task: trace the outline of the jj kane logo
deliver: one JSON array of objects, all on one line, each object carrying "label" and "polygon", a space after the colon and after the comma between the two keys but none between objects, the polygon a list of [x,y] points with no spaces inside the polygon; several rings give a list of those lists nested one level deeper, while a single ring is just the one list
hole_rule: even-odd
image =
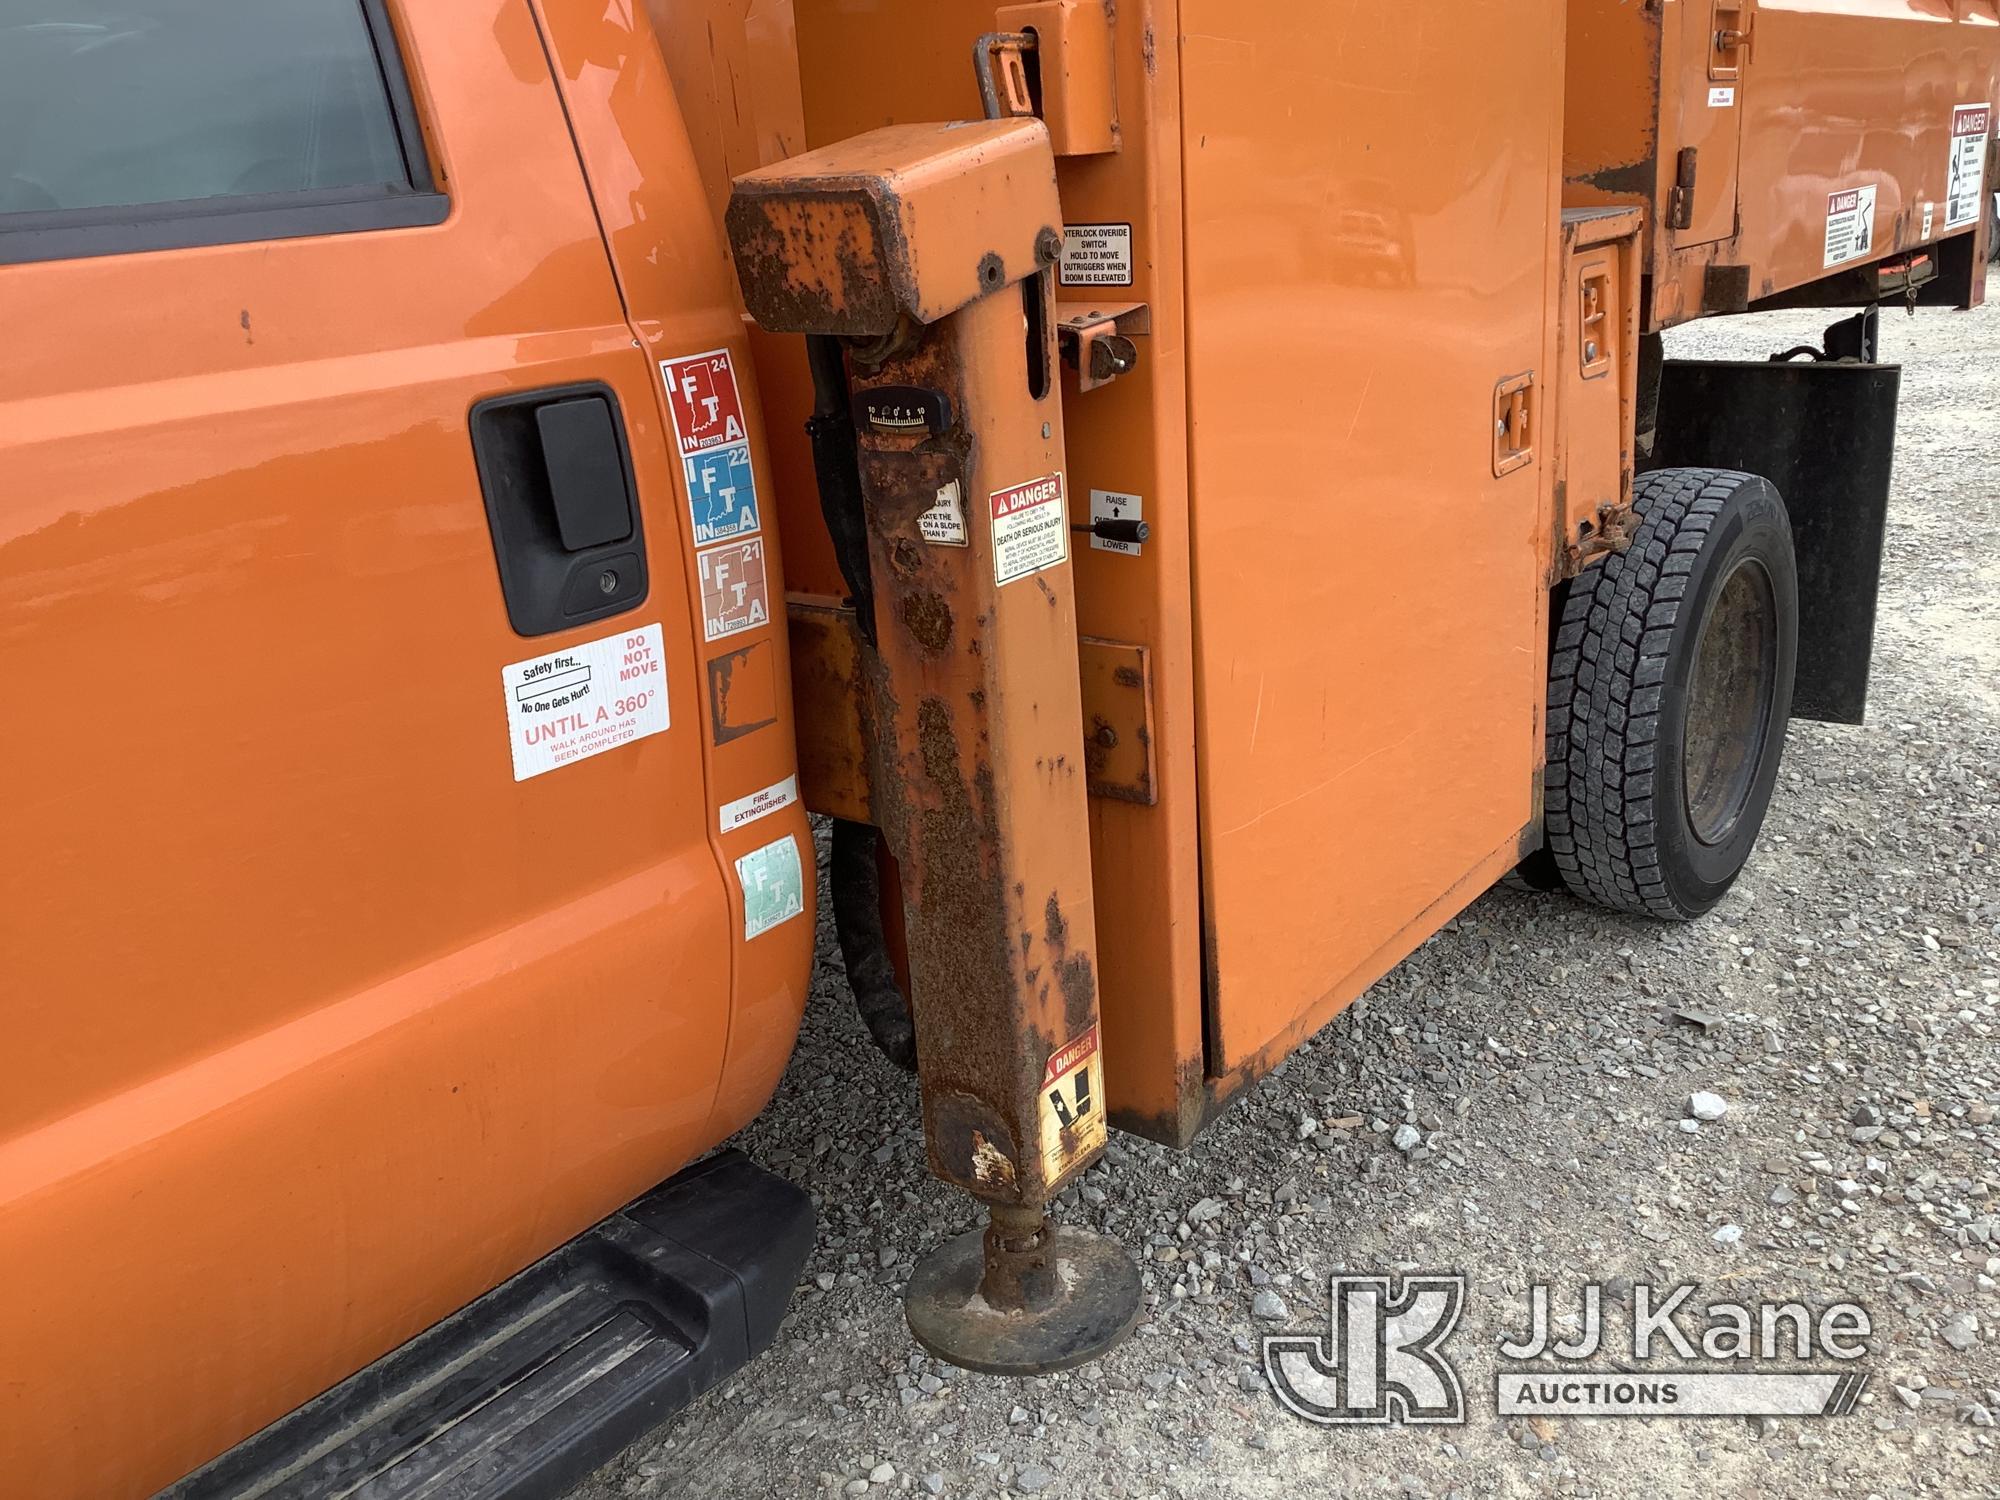
[{"label": "jj kane logo", "polygon": [[[1872,1324],[1866,1309],[1845,1300],[1817,1310],[1801,1302],[1695,1304],[1696,1286],[1687,1283],[1665,1291],[1640,1283],[1629,1290],[1629,1326],[1617,1340],[1608,1328],[1604,1287],[1589,1283],[1559,1338],[1546,1284],[1531,1287],[1526,1333],[1500,1340],[1495,1406],[1499,1415],[1804,1416],[1844,1415],[1855,1409],[1868,1377],[1851,1363],[1867,1356]],[[1402,1277],[1336,1275],[1331,1278],[1327,1332],[1267,1336],[1263,1348],[1265,1372],[1280,1403],[1317,1425],[1458,1424],[1467,1420],[1461,1372],[1444,1351],[1466,1307],[1466,1282],[1461,1275],[1430,1273]],[[1723,1368],[1685,1368],[1678,1361],[1698,1361]]]}]

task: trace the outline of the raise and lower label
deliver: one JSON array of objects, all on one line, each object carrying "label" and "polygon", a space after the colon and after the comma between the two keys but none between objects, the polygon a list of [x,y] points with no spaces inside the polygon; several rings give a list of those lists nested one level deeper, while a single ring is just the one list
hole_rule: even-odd
[{"label": "raise and lower label", "polygon": [[1059,472],[991,494],[990,501],[995,581],[1000,587],[1065,563],[1068,559],[1068,523],[1063,476]]},{"label": "raise and lower label", "polygon": [[1053,1184],[1106,1143],[1107,1131],[1103,1100],[1102,1061],[1098,1027],[1092,1028],[1053,1054],[1048,1061],[1039,1102],[1039,1144],[1045,1182]]}]

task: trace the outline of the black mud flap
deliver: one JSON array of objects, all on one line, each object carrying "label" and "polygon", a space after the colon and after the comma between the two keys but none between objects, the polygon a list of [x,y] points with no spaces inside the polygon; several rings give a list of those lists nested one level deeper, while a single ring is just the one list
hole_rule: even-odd
[{"label": "black mud flap", "polygon": [[462,1310],[164,1491],[161,1500],[515,1500],[558,1496],[667,1416],[726,1378],[772,1342],[812,1244],[813,1214],[808,1195],[730,1149],[700,1162]]},{"label": "black mud flap", "polygon": [[1769,363],[1666,361],[1663,371],[1657,439],[1649,468],[1696,466],[1734,469],[1766,477],[1778,490],[1790,511],[1798,562],[1800,637],[1793,717],[1859,725],[1864,721],[1893,458],[1901,368],[1888,365],[1825,362]]}]

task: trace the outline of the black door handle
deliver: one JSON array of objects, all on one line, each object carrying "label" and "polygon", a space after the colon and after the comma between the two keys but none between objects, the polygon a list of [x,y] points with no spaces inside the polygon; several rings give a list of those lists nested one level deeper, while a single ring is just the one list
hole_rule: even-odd
[{"label": "black door handle", "polygon": [[536,637],[617,614],[642,604],[648,593],[642,526],[628,444],[616,395],[605,385],[585,383],[493,398],[475,404],[469,413],[472,442],[509,620],[518,634]]}]

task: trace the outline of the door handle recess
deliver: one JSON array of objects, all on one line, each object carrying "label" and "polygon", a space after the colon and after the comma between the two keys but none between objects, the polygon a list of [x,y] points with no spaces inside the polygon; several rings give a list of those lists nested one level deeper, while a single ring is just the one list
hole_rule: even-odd
[{"label": "door handle recess", "polygon": [[473,405],[469,419],[475,458],[509,621],[520,636],[544,635],[620,613],[641,604],[649,594],[642,527],[628,443],[617,398],[609,387],[596,383],[551,388],[488,399]]}]

